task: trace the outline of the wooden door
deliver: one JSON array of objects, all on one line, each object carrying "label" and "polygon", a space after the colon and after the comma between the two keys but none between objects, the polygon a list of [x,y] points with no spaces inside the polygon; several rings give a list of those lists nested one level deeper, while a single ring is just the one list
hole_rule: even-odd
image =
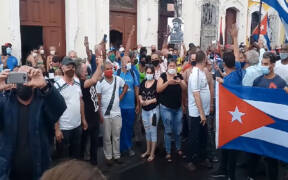
[{"label": "wooden door", "polygon": [[66,54],[65,25],[65,0],[20,0],[20,15],[21,25],[26,26],[42,26],[43,30],[43,45],[47,53],[49,46],[55,46],[57,49],[58,55],[63,56]]},{"label": "wooden door", "polygon": [[236,21],[237,11],[235,9],[231,8],[230,8],[226,10],[226,21],[225,36],[225,44],[233,44],[233,39],[229,31],[230,31],[231,28],[234,23],[235,25]]}]

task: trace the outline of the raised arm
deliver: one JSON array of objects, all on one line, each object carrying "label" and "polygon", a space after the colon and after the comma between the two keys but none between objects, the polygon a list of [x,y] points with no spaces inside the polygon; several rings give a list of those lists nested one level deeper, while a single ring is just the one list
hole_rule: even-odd
[{"label": "raised arm", "polygon": [[238,42],[238,29],[236,25],[237,24],[233,24],[231,29],[230,31],[231,35],[233,38],[234,46],[233,44],[234,48],[234,52],[235,60],[238,61],[239,61],[240,57],[240,52]]},{"label": "raised arm", "polygon": [[102,73],[103,60],[102,58],[98,58],[97,63],[97,68],[92,77],[90,78],[92,79],[87,79],[84,83],[84,88],[88,88],[96,84],[100,78],[98,77],[101,77]]},{"label": "raised arm", "polygon": [[84,39],[84,44],[87,56],[87,58],[90,64],[92,58],[92,54],[90,52],[88,38],[86,35]]},{"label": "raised arm", "polygon": [[125,49],[124,55],[127,56],[129,55],[129,51],[131,47],[131,40],[134,34],[135,30],[135,25],[133,25],[128,37]]}]

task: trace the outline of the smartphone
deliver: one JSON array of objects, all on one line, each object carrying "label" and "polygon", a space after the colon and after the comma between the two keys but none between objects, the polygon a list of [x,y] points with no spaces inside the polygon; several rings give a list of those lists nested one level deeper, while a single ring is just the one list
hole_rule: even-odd
[{"label": "smartphone", "polygon": [[107,40],[107,34],[104,34],[103,40],[106,44]]},{"label": "smartphone", "polygon": [[5,46],[1,46],[2,55],[5,56],[7,56],[7,52],[6,51],[7,47]]},{"label": "smartphone", "polygon": [[8,84],[22,84],[27,83],[28,79],[28,77],[27,72],[9,72],[6,82]]},{"label": "smartphone", "polygon": [[85,42],[88,42],[88,36],[85,36],[84,39]]}]

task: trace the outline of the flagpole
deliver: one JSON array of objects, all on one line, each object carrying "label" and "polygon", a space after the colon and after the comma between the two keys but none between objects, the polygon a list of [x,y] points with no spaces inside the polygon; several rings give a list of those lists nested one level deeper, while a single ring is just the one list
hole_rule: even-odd
[{"label": "flagpole", "polygon": [[261,18],[262,6],[262,2],[263,4],[262,0],[260,0],[259,14],[259,19],[258,32],[258,37],[257,41],[259,41],[260,36],[261,32],[261,23],[262,19],[261,21],[262,16]]}]

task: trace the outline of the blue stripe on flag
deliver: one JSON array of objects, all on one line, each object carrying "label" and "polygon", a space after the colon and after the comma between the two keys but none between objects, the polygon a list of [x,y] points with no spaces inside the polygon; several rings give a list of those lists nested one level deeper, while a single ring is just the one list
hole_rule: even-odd
[{"label": "blue stripe on flag", "polygon": [[227,89],[238,97],[242,99],[258,101],[269,102],[273,103],[278,104],[288,105],[288,96],[286,92],[282,89],[273,89],[265,88],[253,87],[237,86],[233,86],[225,84],[223,84],[226,89]]},{"label": "blue stripe on flag", "polygon": [[244,137],[240,137],[228,143],[221,148],[226,149],[230,149],[243,151],[257,154],[265,156],[269,156],[269,157],[283,161],[288,163],[288,158],[287,153],[288,155],[288,149],[284,147],[266,142],[260,140],[249,138]]},{"label": "blue stripe on flag", "polygon": [[270,116],[270,117],[276,122],[272,124],[267,126],[268,127],[269,127],[283,131],[287,132],[288,134],[288,122],[287,120],[283,120]]}]

